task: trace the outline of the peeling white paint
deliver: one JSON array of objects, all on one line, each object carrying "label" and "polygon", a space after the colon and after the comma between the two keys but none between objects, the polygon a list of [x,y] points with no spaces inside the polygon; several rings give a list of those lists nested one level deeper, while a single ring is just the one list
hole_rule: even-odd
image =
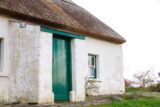
[{"label": "peeling white paint", "polygon": [[[10,22],[10,30],[11,28],[10,34],[12,41],[12,61],[12,70],[9,72],[12,72],[13,79],[12,83],[14,84],[13,88],[14,89],[10,90],[12,98],[15,99],[15,97],[17,101],[24,103],[30,102],[31,103],[38,102],[38,98],[39,94],[38,92],[39,88],[39,72],[40,68],[39,67],[40,47],[40,27],[38,26],[27,25],[26,28],[21,28],[19,27],[19,23],[14,22]],[[15,90],[13,94],[11,90]]]}]

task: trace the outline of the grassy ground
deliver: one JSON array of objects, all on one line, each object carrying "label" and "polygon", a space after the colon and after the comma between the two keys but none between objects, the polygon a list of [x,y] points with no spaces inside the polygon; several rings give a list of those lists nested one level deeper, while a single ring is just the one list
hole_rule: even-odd
[{"label": "grassy ground", "polygon": [[112,103],[104,105],[94,106],[89,106],[92,107],[160,107],[160,93],[156,92],[152,92],[148,89],[144,88],[128,88],[127,90],[126,88],[126,92],[123,96],[119,97],[121,98],[121,101],[113,101]]},{"label": "grassy ground", "polygon": [[150,92],[150,89],[146,88],[126,88],[126,92]]},{"label": "grassy ground", "polygon": [[[95,106],[98,107],[160,107],[160,99],[142,99],[140,100],[126,100],[119,102],[114,102],[110,104]],[[91,107],[93,107],[92,105]]]}]

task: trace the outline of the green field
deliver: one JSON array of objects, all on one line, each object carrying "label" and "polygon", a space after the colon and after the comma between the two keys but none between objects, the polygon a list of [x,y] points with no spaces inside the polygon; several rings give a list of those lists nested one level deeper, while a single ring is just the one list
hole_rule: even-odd
[{"label": "green field", "polygon": [[150,92],[151,90],[147,88],[126,88],[126,92]]},{"label": "green field", "polygon": [[160,107],[160,93],[158,92],[152,92],[148,89],[142,88],[137,89],[135,88],[131,88],[129,89],[130,88],[126,89],[126,93],[122,96],[121,97],[122,100],[120,101],[113,101],[109,104],[94,106],[89,106],[92,107]]},{"label": "green field", "polygon": [[95,106],[89,106],[92,107],[160,107],[160,99],[143,99],[139,100],[125,100],[121,102],[114,102],[110,104]]}]

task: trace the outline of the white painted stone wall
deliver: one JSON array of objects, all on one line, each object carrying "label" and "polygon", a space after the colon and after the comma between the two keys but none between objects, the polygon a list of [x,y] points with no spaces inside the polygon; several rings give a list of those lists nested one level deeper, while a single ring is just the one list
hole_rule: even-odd
[{"label": "white painted stone wall", "polygon": [[[17,102],[28,103],[26,102],[35,103],[48,103],[53,102],[54,93],[52,93],[52,33],[45,33],[40,31],[40,26],[27,24],[25,28],[20,28],[20,24],[12,19],[2,16],[0,16],[0,38],[3,38],[2,59],[0,60],[2,64],[0,67],[0,103],[8,103]],[[84,40],[76,39],[72,39],[71,43],[72,47],[72,90],[70,93],[70,100],[74,102],[84,101],[86,93],[91,95],[116,94],[120,94],[124,93],[123,68],[122,50],[122,46],[120,45],[99,40],[88,37]],[[98,77],[95,81],[95,83],[99,88],[95,92],[94,89],[89,91],[85,90],[85,84],[88,71],[88,54],[92,54],[97,55],[98,61],[97,60],[98,72]]]},{"label": "white painted stone wall", "polygon": [[52,37],[53,35],[51,33],[41,32],[40,35],[40,63],[39,80],[39,102],[41,103],[45,103],[49,102],[50,103],[54,101],[54,93],[52,93]]},{"label": "white painted stone wall", "polygon": [[12,28],[16,30],[12,31],[14,35],[11,36],[15,37],[13,39],[15,44],[13,44],[14,48],[14,52],[15,56],[13,56],[15,62],[14,63],[14,67],[13,71],[15,71],[16,83],[16,87],[17,91],[15,96],[17,97],[17,100],[23,103],[27,102],[34,103],[49,103],[53,102],[52,95],[52,34],[48,33],[45,33],[40,31],[40,27],[35,25],[29,25],[27,24],[26,28],[19,28],[19,24],[15,23],[17,24],[13,24]]},{"label": "white painted stone wall", "polygon": [[[124,87],[123,70],[123,60],[122,49],[122,45],[120,45],[104,41],[95,39],[94,38],[86,37],[85,43],[85,47],[87,52],[87,54],[92,54],[97,56],[97,78],[98,79],[94,80],[97,87],[100,87],[95,91],[94,89],[92,90],[87,91],[87,94],[92,95],[96,95],[113,94],[123,94],[125,90]],[[86,72],[86,76],[88,75]]]},{"label": "white painted stone wall", "polygon": [[87,74],[85,74],[87,70],[87,65],[88,61],[87,59],[88,57],[86,51],[85,45],[85,41],[83,40],[77,39],[73,39],[71,42],[72,48],[71,46],[72,50],[72,93],[75,93],[71,96],[73,97],[72,101],[76,101],[76,102],[80,101],[84,101],[85,99],[85,75]]},{"label": "white painted stone wall", "polygon": [[10,43],[11,49],[9,50],[12,50],[11,57],[12,57],[10,61],[11,61],[12,68],[10,71],[10,76],[9,74],[10,82],[11,84],[12,82],[12,87],[9,86],[9,94],[10,102],[14,101],[15,99],[15,102],[28,103],[28,102],[33,103],[34,103],[38,102],[39,98],[39,75],[40,67],[39,69],[40,48],[40,27],[35,25],[29,25],[27,24],[25,28],[20,28],[20,24],[16,22],[10,21],[9,30]]},{"label": "white painted stone wall", "polygon": [[4,17],[0,17],[0,38],[4,40],[3,41],[2,45],[3,45],[1,50],[0,63],[1,63],[0,70],[0,103],[4,103],[9,102],[9,90],[8,86],[10,86],[9,82],[10,78],[9,77],[9,73],[12,68],[11,67],[10,59],[11,57],[10,58],[11,54],[10,46],[9,33],[9,23],[8,18]]},{"label": "white painted stone wall", "polygon": [[4,64],[0,68],[0,104],[3,103],[11,103],[15,102],[28,103],[49,103],[53,102],[52,95],[52,78],[51,80],[52,72],[52,34],[44,33],[40,32],[40,26],[27,24],[25,28],[20,28],[20,23],[16,20],[8,18],[4,16],[0,16],[0,38],[3,38],[2,58],[0,61]]},{"label": "white painted stone wall", "polygon": [[[123,63],[122,46],[120,45],[104,41],[95,39],[94,38],[86,37],[86,39],[85,40],[75,39],[72,40],[72,64],[73,71],[72,69],[73,75],[73,91],[75,94],[75,101],[82,101],[86,98],[85,97],[86,94],[91,95],[95,95],[114,94],[123,94],[125,90],[124,88],[123,69]],[[88,72],[89,74],[88,67],[88,54],[92,54],[97,56],[97,78],[94,80],[88,79]],[[88,80],[92,82],[94,85],[96,87],[89,90],[86,90],[86,81],[88,81]]]}]

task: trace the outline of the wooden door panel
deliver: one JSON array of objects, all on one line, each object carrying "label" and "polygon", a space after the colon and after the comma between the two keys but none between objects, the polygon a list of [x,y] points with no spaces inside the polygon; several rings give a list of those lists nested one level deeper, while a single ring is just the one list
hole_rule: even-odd
[{"label": "wooden door panel", "polygon": [[69,90],[70,92],[69,88],[70,86],[69,77],[69,69],[70,71],[69,66],[70,68],[69,60],[70,62],[69,57],[69,50],[70,46],[69,44],[69,40],[64,39],[60,38],[55,38],[54,36],[53,41],[53,71],[52,75],[53,79],[52,78],[53,87],[53,91],[55,96],[55,100],[69,100]]}]

